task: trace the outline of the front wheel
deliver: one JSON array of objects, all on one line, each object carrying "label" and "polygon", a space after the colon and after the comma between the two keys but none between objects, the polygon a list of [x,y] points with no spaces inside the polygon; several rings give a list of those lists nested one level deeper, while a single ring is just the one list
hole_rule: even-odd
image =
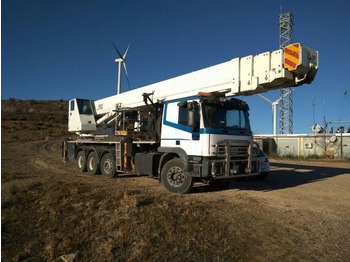
[{"label": "front wheel", "polygon": [[161,176],[161,180],[164,187],[169,191],[173,193],[179,193],[183,194],[189,192],[192,188],[194,183],[194,179],[190,176],[186,176],[184,170],[184,166],[183,162],[179,159],[175,158],[166,163],[162,169]]}]

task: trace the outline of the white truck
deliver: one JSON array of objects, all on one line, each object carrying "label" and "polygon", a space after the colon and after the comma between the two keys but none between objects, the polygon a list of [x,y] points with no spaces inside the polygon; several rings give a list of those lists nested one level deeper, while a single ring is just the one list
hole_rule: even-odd
[{"label": "white truck", "polygon": [[238,58],[216,65],[153,84],[98,100],[76,99],[69,100],[68,131],[78,134],[78,138],[63,140],[62,145],[62,156],[64,160],[75,159],[78,171],[93,175],[101,173],[105,176],[111,178],[123,173],[135,173],[158,178],[169,192],[184,193],[190,191],[195,181],[202,181],[208,183],[214,181],[228,181],[233,178],[260,175],[259,146],[252,139],[252,133],[249,120],[249,107],[244,101],[234,98],[234,96],[255,94],[271,90],[311,83],[314,79],[318,69],[318,52],[298,43],[276,51]]}]

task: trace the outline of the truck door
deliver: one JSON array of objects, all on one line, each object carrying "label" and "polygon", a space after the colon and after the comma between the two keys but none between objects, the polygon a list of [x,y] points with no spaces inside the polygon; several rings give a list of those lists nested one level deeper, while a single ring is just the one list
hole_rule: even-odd
[{"label": "truck door", "polygon": [[190,101],[181,101],[169,102],[165,103],[162,129],[161,136],[161,147],[177,147],[181,148],[186,151],[187,155],[201,155],[202,151],[202,147],[200,139],[200,114],[199,105],[197,101],[194,100]]}]

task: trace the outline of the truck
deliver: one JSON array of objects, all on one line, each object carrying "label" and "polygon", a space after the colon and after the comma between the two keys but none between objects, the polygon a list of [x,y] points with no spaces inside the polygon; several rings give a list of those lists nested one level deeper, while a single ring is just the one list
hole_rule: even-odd
[{"label": "truck", "polygon": [[235,96],[256,94],[272,90],[309,84],[314,80],[318,69],[318,52],[300,43],[296,43],[279,50],[232,59],[226,62],[108,97],[97,100],[75,98],[69,101],[68,122],[68,131],[76,134],[76,138],[68,138],[62,141],[62,156],[64,161],[75,160],[77,170],[92,175],[101,174],[109,179],[122,174],[132,173],[157,178],[168,191],[175,193],[188,193],[195,182],[214,183],[227,182],[235,178],[259,176],[262,167],[259,158],[260,147],[252,138],[252,131],[250,125],[248,104]]}]

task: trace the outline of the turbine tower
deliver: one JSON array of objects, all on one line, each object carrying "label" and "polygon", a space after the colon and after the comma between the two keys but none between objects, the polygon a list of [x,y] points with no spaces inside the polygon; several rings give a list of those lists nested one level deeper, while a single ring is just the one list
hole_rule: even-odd
[{"label": "turbine tower", "polygon": [[118,63],[118,79],[117,90],[117,94],[120,94],[121,88],[121,68],[123,63],[125,73],[128,83],[129,88],[130,90],[130,85],[128,75],[126,66],[125,61],[126,63],[126,58],[130,45],[130,43],[128,46],[123,56],[122,54],[121,54],[115,44],[112,42],[113,45],[115,49],[119,56],[119,58],[115,59],[115,62]]},{"label": "turbine tower", "polygon": [[[293,88],[285,88],[280,90],[280,94],[279,97],[280,101],[279,112],[279,134],[293,134]],[[281,12],[279,16],[280,40],[280,47],[281,49],[291,44],[292,44],[292,35],[293,19],[293,15],[291,12],[283,13]]]},{"label": "turbine tower", "polygon": [[283,97],[289,95],[289,92],[287,92],[281,97],[275,101],[274,102],[266,97],[260,94],[256,94],[260,97],[266,101],[271,104],[272,108],[272,112],[273,124],[272,123],[273,135],[276,136],[277,134],[277,106],[280,102]]}]

